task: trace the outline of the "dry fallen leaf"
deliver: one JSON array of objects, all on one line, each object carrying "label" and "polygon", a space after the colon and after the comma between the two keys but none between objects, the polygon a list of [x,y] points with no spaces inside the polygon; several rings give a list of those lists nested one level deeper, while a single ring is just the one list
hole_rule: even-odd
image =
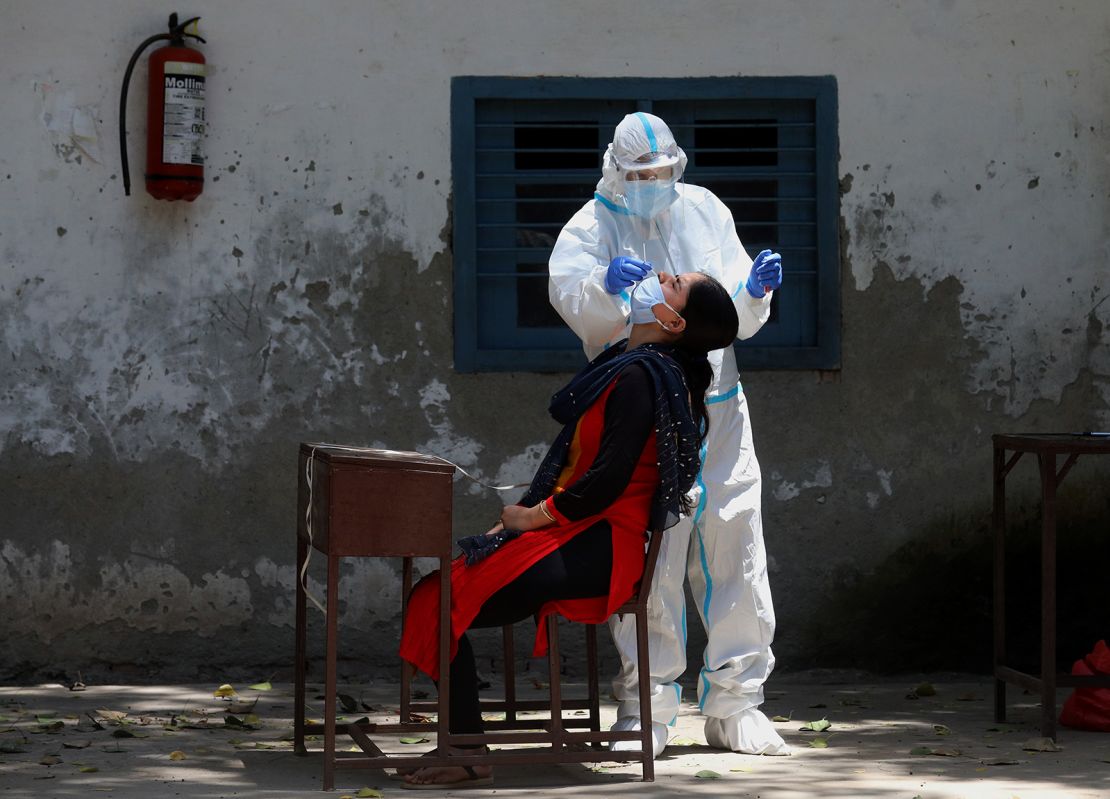
[{"label": "dry fallen leaf", "polygon": [[94,766],[82,766],[79,770],[80,773],[94,773],[99,771],[98,767]]},{"label": "dry fallen leaf", "polygon": [[256,705],[258,700],[256,696],[254,700],[246,701],[235,699],[231,699],[224,710],[230,713],[237,714],[250,713]]},{"label": "dry fallen leaf", "polygon": [[213,692],[213,696],[219,698],[231,697],[235,694],[235,690],[231,684],[223,684]]},{"label": "dry fallen leaf", "polygon": [[50,766],[58,764],[62,762],[62,759],[56,755],[46,755],[41,758],[39,762],[41,765]]},{"label": "dry fallen leaf", "polygon": [[379,790],[366,787],[364,787],[359,790],[355,796],[359,799],[381,799],[383,795]]},{"label": "dry fallen leaf", "polygon": [[95,712],[98,717],[105,720],[119,722],[126,718],[128,714],[122,711],[116,711],[105,709],[97,709]]},{"label": "dry fallen leaf", "polygon": [[224,720],[224,726],[228,728],[253,730],[262,728],[262,724],[260,718],[255,714],[248,714],[242,718],[228,714]]},{"label": "dry fallen leaf", "polygon": [[1051,738],[1045,737],[1028,739],[1022,745],[1022,749],[1028,751],[1053,752],[1061,751],[1061,749]]},{"label": "dry fallen leaf", "polygon": [[947,726],[939,724],[935,724],[933,727],[935,733],[940,736],[946,736],[950,734],[951,730]]},{"label": "dry fallen leaf", "polygon": [[181,761],[186,759],[186,755],[183,751],[177,750],[173,750],[169,755],[169,759],[172,761]]},{"label": "dry fallen leaf", "polygon": [[272,685],[269,681],[265,681],[248,686],[250,690],[261,691],[268,691],[272,690]]}]

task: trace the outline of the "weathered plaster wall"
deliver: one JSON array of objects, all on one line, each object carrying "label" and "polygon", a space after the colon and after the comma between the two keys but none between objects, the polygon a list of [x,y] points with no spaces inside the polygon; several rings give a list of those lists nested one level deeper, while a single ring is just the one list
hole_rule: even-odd
[{"label": "weathered plaster wall", "polygon": [[[989,495],[989,433],[999,431],[1110,428],[1110,163],[1106,119],[1110,88],[1110,12],[1104,3],[977,2],[699,3],[676,14],[673,3],[598,4],[510,2],[200,2],[178,11],[202,15],[209,70],[208,185],[191,206],[121,195],[115,121],[119,80],[134,45],[164,25],[164,13],[139,2],[44,4],[9,2],[0,34],[0,329],[0,600],[0,677],[83,671],[138,677],[267,671],[290,661],[295,443],[330,440],[433,451],[498,482],[526,480],[556,427],[542,413],[558,375],[457,375],[451,369],[449,79],[459,74],[633,76],[834,74],[839,82],[842,203],[843,368],[835,373],[745,373],[765,478],[765,515],[780,628],[780,664],[813,665],[828,631],[858,623],[858,610],[834,601],[880,578],[897,582],[906,545],[931,553],[940,527],[949,540],[980,541]],[[391,660],[399,585],[393,564],[349,563],[341,608],[351,672],[370,673]],[[495,518],[497,502],[488,492],[457,485],[458,528],[473,529]],[[133,174],[142,173],[142,78],[129,106]],[[1110,470],[1086,463],[1073,479],[1098,510]],[[868,661],[868,638],[840,660]]]}]

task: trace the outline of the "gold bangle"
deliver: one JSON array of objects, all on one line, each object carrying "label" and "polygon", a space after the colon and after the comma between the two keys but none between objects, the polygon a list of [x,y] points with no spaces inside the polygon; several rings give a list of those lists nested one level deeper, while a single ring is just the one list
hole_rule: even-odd
[{"label": "gold bangle", "polygon": [[546,500],[542,500],[538,505],[538,506],[545,517],[553,523],[557,521],[553,514],[549,511],[546,505]]}]

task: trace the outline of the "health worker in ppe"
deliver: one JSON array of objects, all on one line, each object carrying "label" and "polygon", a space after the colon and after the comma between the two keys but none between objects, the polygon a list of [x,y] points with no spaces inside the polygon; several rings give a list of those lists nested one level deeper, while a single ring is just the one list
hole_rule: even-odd
[{"label": "health worker in ppe", "polygon": [[[706,715],[705,735],[710,746],[753,754],[789,754],[789,749],[760,708],[764,684],[775,664],[771,648],[775,625],[761,521],[761,477],[733,348],[729,347],[709,353],[714,375],[708,394],[709,432],[701,454],[703,466],[691,495],[693,512],[665,533],[649,599],[649,647],[655,756],[663,750],[681,702],[681,688],[677,680],[686,668],[686,616],[683,583],[687,574],[708,639],[697,689],[700,710]],[[740,244],[730,210],[710,191],[681,181],[687,158],[662,119],[640,111],[622,119],[603,157],[602,177],[593,196],[562,229],[549,261],[549,295],[552,305],[582,341],[591,360],[609,344],[624,339],[634,307],[643,304],[642,292],[653,294],[655,273],[684,274],[704,271],[726,286],[739,316],[739,339],[756,334],[769,317],[772,293],[782,285],[781,255],[764,249],[753,262]],[[613,684],[619,710],[615,730],[640,728],[634,619],[611,618],[609,622],[623,665]],[[613,743],[613,749],[639,749],[638,741]]]}]

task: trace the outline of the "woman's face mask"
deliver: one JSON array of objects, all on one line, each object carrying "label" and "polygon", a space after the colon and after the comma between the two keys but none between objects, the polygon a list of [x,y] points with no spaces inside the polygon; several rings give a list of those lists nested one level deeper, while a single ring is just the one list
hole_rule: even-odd
[{"label": "woman's face mask", "polygon": [[656,322],[665,329],[669,331],[666,325],[655,316],[653,309],[656,305],[662,304],[672,311],[675,315],[681,318],[681,314],[677,311],[665,300],[660,282],[657,275],[653,274],[639,282],[634,288],[630,297],[631,309],[631,320],[633,324]]}]

